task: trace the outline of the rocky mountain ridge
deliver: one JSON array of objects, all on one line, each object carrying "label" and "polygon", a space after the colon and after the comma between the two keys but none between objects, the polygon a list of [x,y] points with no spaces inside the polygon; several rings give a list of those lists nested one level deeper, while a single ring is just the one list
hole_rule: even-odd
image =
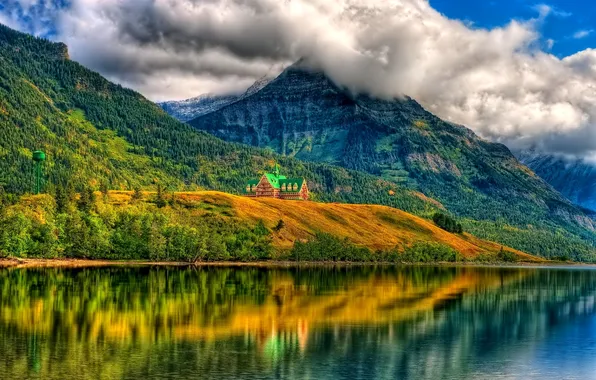
[{"label": "rocky mountain ridge", "polygon": [[161,108],[169,114],[179,120],[185,122],[209,113],[214,112],[226,106],[242,99],[255,93],[268,84],[271,79],[267,77],[263,77],[257,81],[244,92],[237,94],[220,95],[210,94],[205,94],[189,99],[178,101],[169,101],[158,103]]}]

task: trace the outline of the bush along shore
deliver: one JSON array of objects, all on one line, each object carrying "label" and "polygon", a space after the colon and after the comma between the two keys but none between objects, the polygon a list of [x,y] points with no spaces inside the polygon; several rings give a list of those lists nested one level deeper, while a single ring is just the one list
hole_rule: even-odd
[{"label": "bush along shore", "polygon": [[262,220],[254,223],[229,216],[227,209],[220,210],[215,206],[197,218],[189,204],[179,202],[159,188],[157,193],[144,201],[142,192],[136,190],[125,203],[108,202],[108,191],[94,192],[90,190],[75,194],[60,188],[55,195],[24,196],[18,199],[4,195],[0,196],[0,258],[78,259],[165,262],[257,262],[264,261],[390,263],[485,262],[517,262],[520,257],[503,249],[496,255],[480,255],[473,259],[466,258],[450,247],[432,241],[400,245],[388,250],[376,250],[354,245],[349,241],[324,232],[317,233],[310,238],[296,241],[292,249],[278,250],[272,244],[272,236],[285,228],[283,219],[269,229]]}]

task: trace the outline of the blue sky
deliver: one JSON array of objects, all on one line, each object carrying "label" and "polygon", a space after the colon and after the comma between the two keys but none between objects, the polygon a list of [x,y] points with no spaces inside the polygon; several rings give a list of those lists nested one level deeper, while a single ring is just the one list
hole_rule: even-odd
[{"label": "blue sky", "polygon": [[526,20],[536,17],[538,5],[543,4],[551,7],[553,11],[540,26],[540,31],[545,42],[550,38],[555,42],[551,51],[555,55],[562,57],[570,55],[588,48],[596,48],[596,7],[593,0],[550,0],[544,3],[525,0],[430,0],[430,4],[437,10],[449,18],[470,21],[477,28],[491,28],[504,25],[514,19]]}]

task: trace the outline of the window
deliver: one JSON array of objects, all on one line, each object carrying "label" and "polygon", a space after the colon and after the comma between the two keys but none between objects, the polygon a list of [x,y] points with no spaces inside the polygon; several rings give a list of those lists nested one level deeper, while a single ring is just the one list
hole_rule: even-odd
[{"label": "window", "polygon": [[298,189],[298,184],[296,183],[294,183],[293,188],[294,191],[297,191]]},{"label": "window", "polygon": [[250,192],[251,191],[251,187],[250,184],[246,186],[246,192]]},{"label": "window", "polygon": [[281,190],[284,191],[286,191],[286,184],[284,184],[286,183],[282,184]]},{"label": "window", "polygon": [[257,186],[256,185],[252,185],[252,191],[255,192],[257,188]]}]

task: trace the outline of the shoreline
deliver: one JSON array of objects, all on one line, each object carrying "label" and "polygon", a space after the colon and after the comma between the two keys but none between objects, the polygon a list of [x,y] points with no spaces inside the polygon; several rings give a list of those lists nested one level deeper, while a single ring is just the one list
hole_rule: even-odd
[{"label": "shoreline", "polygon": [[227,261],[223,262],[198,262],[194,263],[182,262],[160,262],[125,260],[100,260],[61,258],[50,259],[28,258],[0,258],[0,269],[5,268],[77,268],[112,267],[195,267],[246,267],[269,268],[312,267],[327,267],[331,266],[352,267],[375,266],[440,266],[463,267],[504,267],[508,268],[523,267],[554,267],[585,268],[596,267],[596,264],[567,262],[548,262],[536,263],[528,262],[506,263],[457,262],[417,263],[364,262],[344,262],[322,261],[316,262],[276,261],[238,262]]}]

